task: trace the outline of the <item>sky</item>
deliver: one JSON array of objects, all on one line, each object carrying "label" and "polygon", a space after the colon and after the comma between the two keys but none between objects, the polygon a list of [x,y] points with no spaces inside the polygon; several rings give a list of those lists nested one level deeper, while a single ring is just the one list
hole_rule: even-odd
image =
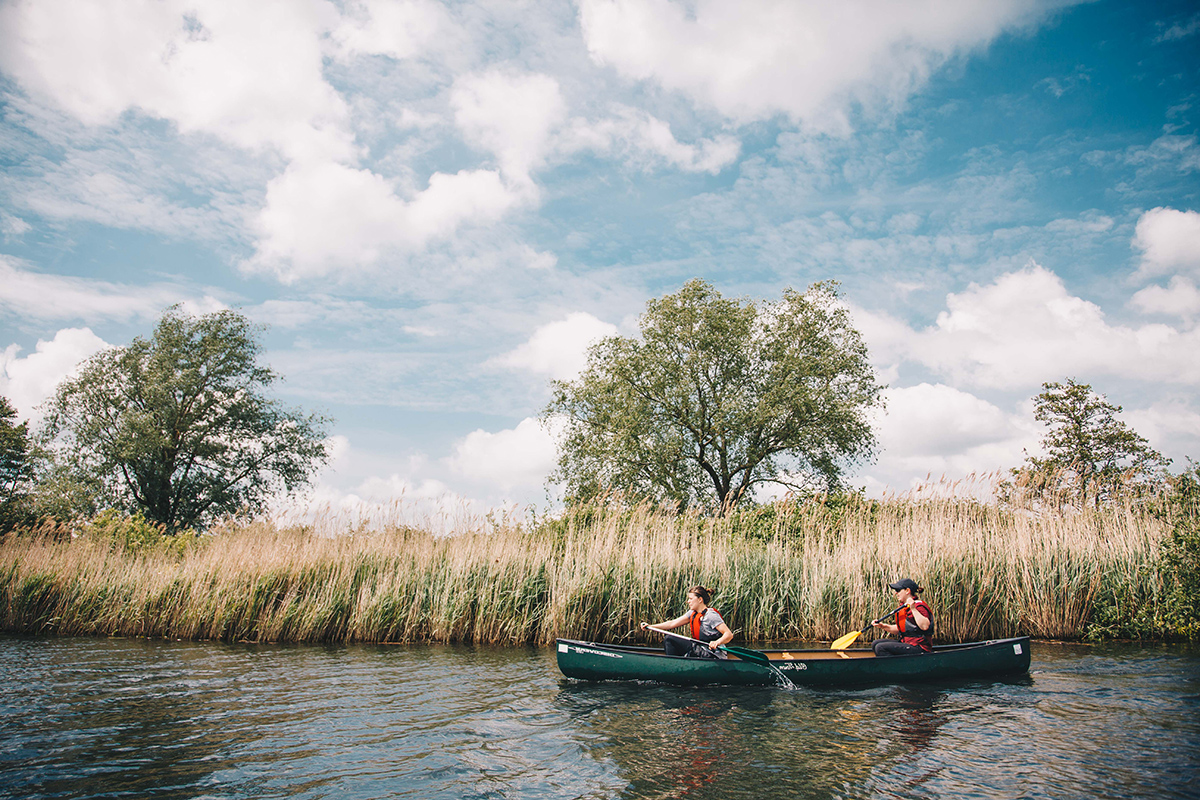
[{"label": "sky", "polygon": [[554,436],[539,420],[552,380],[576,376],[589,343],[606,334],[634,335],[645,303],[700,276],[727,296],[768,301],[817,281],[836,279],[884,384],[887,411],[877,417],[878,455],[850,472],[849,483],[874,494],[1013,467],[1040,448],[1032,401],[1044,381],[1083,380],[1124,408],[1121,417],[1182,469],[1200,450],[1200,11],[1193,2],[807,2],[619,0],[463,3],[405,0],[214,2],[210,0],[2,0],[0,17],[0,389],[34,425],[54,387],[92,353],[149,334],[164,309],[178,302],[194,314],[232,307],[265,327],[263,361],[285,377],[274,391],[286,405],[329,415],[332,456],[305,503],[359,515],[403,505],[435,515],[553,503]]}]

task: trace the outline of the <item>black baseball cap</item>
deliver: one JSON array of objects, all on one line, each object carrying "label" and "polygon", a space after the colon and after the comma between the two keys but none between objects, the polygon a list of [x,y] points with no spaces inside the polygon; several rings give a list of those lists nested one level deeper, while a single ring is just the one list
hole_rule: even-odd
[{"label": "black baseball cap", "polygon": [[916,582],[909,578],[905,578],[888,585],[894,591],[899,591],[906,588],[915,593],[921,589]]}]

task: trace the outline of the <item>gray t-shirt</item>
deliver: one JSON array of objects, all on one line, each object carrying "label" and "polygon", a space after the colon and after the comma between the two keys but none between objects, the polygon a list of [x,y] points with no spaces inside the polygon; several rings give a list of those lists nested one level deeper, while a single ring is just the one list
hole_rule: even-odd
[{"label": "gray t-shirt", "polygon": [[[713,608],[707,608],[700,620],[700,634],[698,638],[703,641],[713,641],[721,637],[721,633],[718,629],[719,625],[723,624],[723,620],[719,613]],[[689,619],[689,632],[691,627],[691,619]]]}]

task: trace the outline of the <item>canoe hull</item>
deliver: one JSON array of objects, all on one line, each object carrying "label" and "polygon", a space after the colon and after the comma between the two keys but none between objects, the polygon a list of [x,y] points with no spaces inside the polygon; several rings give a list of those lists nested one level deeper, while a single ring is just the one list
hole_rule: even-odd
[{"label": "canoe hull", "polygon": [[557,664],[566,677],[587,680],[638,680],[680,685],[768,685],[783,683],[782,676],[796,685],[823,686],[924,682],[962,678],[1021,674],[1028,671],[1030,662],[1030,643],[1028,637],[935,647],[934,653],[909,656],[875,657],[870,650],[835,651],[827,650],[764,650],[775,669],[733,658],[727,660],[699,659],[668,656],[656,648],[621,646],[562,639],[557,640]]},{"label": "canoe hull", "polygon": [[662,650],[642,647],[621,647],[581,641],[558,639],[557,644],[557,659],[560,670],[568,677],[586,680],[640,680],[682,685],[768,685],[776,682],[777,676],[768,669],[748,661],[690,658],[665,655]]}]

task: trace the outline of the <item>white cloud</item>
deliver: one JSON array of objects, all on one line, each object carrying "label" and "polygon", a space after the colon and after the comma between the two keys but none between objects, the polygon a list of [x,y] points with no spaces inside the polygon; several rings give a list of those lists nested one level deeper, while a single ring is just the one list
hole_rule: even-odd
[{"label": "white cloud", "polygon": [[350,453],[351,446],[348,437],[341,435],[334,435],[326,438],[327,451],[329,455],[328,465],[335,469],[339,463],[344,461]]},{"label": "white cloud", "polygon": [[278,498],[268,513],[279,525],[308,525],[320,535],[338,535],[361,530],[374,530],[410,526],[443,534],[481,528],[483,520],[477,503],[452,491],[447,485],[435,479],[413,479],[393,473],[387,477],[370,477],[349,491],[320,480],[306,495]]},{"label": "white cloud", "polygon": [[1078,218],[1061,218],[1053,220],[1044,226],[1045,230],[1056,233],[1061,233],[1075,235],[1082,235],[1105,232],[1113,228],[1114,221],[1111,217],[1092,211]]},{"label": "white cloud", "polygon": [[855,317],[872,348],[872,354],[884,375],[894,375],[900,364],[907,361],[925,365],[954,385],[1019,390],[1066,376],[1112,375],[1137,379],[1191,384],[1200,383],[1200,330],[1183,331],[1166,325],[1153,324],[1136,328],[1108,325],[1099,306],[1070,294],[1059,277],[1032,262],[1026,269],[1003,275],[987,286],[973,285],[963,292],[946,296],[947,310],[940,313],[934,325],[918,331],[886,315],[858,312]]},{"label": "white cloud", "polygon": [[[877,462],[867,470],[866,480],[876,494],[886,488],[897,489],[909,488],[929,478],[937,480],[944,476],[953,482],[966,476],[994,473],[1016,465],[1024,459],[1024,449],[1036,449],[1039,433],[1028,409],[1010,413],[981,398],[946,385],[923,383],[910,387],[885,390],[886,412],[878,417],[875,427],[879,438],[880,450]],[[982,488],[970,485],[968,491],[974,492]]]},{"label": "white cloud", "polygon": [[[449,54],[456,44],[477,48],[457,16],[431,0],[360,0],[341,5],[320,0],[256,3],[240,8],[215,0],[18,0],[0,7],[0,66],[25,92],[20,98],[37,115],[50,110],[81,128],[62,138],[104,137],[103,158],[90,147],[67,147],[58,162],[45,161],[43,175],[18,187],[22,204],[44,216],[87,220],[109,226],[227,239],[231,234],[253,239],[255,252],[242,266],[287,282],[373,266],[391,250],[416,252],[456,234],[462,225],[491,225],[517,205],[536,201],[538,190],[531,177],[552,154],[564,152],[560,133],[568,111],[556,77],[510,65],[462,74],[443,92],[450,63],[477,63],[475,52]],[[351,103],[325,78],[356,56],[373,55],[412,60],[433,54],[446,56],[447,64],[407,66],[441,96],[389,101],[367,87],[352,96],[375,118],[400,117],[426,125],[444,125],[447,104],[463,140],[487,153],[493,164],[450,172],[414,170],[401,145],[378,166],[363,162],[373,154],[356,138]],[[728,135],[683,144],[655,117],[630,111],[608,138],[685,170],[715,172],[736,159],[739,143]],[[224,175],[200,174],[167,166],[173,154],[146,144],[249,152],[230,159]],[[164,137],[145,118],[163,119],[186,140]],[[4,237],[19,236],[22,222],[5,217]],[[551,266],[553,256],[537,253],[530,266]],[[262,203],[256,214],[241,205]]]},{"label": "white cloud", "polygon": [[1037,5],[1031,0],[1000,2],[830,3],[801,3],[764,0],[730,3],[718,0],[678,3],[663,0],[583,0],[580,20],[589,52],[598,63],[610,65],[626,78],[656,81],[669,90],[679,91],[741,123],[784,114],[815,129],[847,131],[847,113],[852,104],[884,110],[899,106],[948,58],[988,44],[997,34],[1034,19]]},{"label": "white cloud", "polygon": [[418,194],[408,206],[408,236],[422,244],[430,239],[447,237],[463,224],[496,220],[523,199],[503,183],[498,173],[490,170],[462,170],[454,174],[436,173],[430,178],[428,188]]},{"label": "white cloud", "polygon": [[[1085,153],[1081,159],[1086,163],[1096,165],[1111,164],[1135,166],[1139,177],[1156,172],[1169,173],[1188,173],[1200,170],[1200,149],[1197,136],[1174,133],[1167,133],[1155,139],[1148,145],[1136,144],[1120,150],[1108,151],[1098,150]],[[1187,109],[1185,104],[1178,109]],[[1124,189],[1131,188],[1125,184]]]},{"label": "white cloud", "polygon": [[255,320],[268,325],[284,329],[297,329],[311,325],[320,320],[325,320],[333,313],[343,313],[356,311],[353,305],[323,297],[323,301],[295,300],[268,300],[249,310],[248,314]]},{"label": "white cloud", "polygon": [[447,462],[455,473],[498,489],[501,493],[523,488],[527,489],[541,485],[556,463],[556,433],[562,426],[553,425],[550,430],[537,418],[526,418],[514,428],[493,433],[480,429],[469,434],[455,446],[455,454]]},{"label": "white cloud", "polygon": [[0,211],[0,233],[6,243],[19,239],[27,232],[32,229],[31,225],[23,219],[4,212]]},{"label": "white cloud", "polygon": [[717,173],[737,159],[741,146],[738,138],[723,135],[689,144],[678,141],[667,123],[646,112],[617,104],[614,108],[614,116],[591,122],[576,118],[564,135],[562,146],[566,153],[584,149],[606,154],[613,151],[621,152],[634,163],[645,161],[647,156],[667,163],[683,171]]},{"label": "white cloud", "polygon": [[332,38],[339,45],[343,58],[358,53],[374,55],[384,55],[399,59],[417,57],[445,33],[450,24],[444,9],[436,3],[425,0],[363,0],[348,4],[346,9],[347,15],[332,32]]},{"label": "white cloud", "polygon": [[195,297],[184,288],[170,285],[131,286],[84,278],[42,274],[22,269],[10,259],[0,255],[0,306],[23,318],[42,321],[79,319],[91,322],[109,320],[156,319],[168,306],[182,302],[189,313],[206,313],[225,307],[223,303],[210,295]]},{"label": "white cloud", "polygon": [[572,380],[586,367],[588,346],[601,338],[617,334],[617,326],[605,322],[585,312],[573,312],[564,319],[548,323],[538,328],[529,340],[510,352],[494,359],[492,363],[505,367],[526,370],[561,380]]},{"label": "white cloud", "polygon": [[917,386],[885,389],[886,410],[877,426],[881,445],[889,454],[903,456],[952,454],[987,443],[1011,438],[1015,432],[1011,417],[996,406],[976,396],[942,384],[921,383]]},{"label": "white cloud", "polygon": [[404,222],[404,204],[380,175],[330,162],[312,164],[294,164],[268,184],[266,202],[256,222],[259,239],[256,252],[247,267],[272,269],[283,281],[323,274],[334,269],[374,263],[379,257],[381,248],[397,239]]},{"label": "white cloud", "polygon": [[[526,419],[512,429],[491,433],[479,429],[458,441],[452,456],[434,461],[418,451],[397,458],[395,451],[356,447],[347,436],[335,435],[326,440],[332,449],[331,458],[308,493],[277,497],[266,514],[283,525],[310,525],[321,535],[336,535],[355,530],[411,526],[442,533],[487,529],[493,519],[502,521],[514,513],[519,519],[524,512],[516,505],[535,501],[542,495],[542,483],[554,464],[554,440],[537,420]],[[460,491],[463,482],[473,485],[474,494]]]},{"label": "white cloud", "polygon": [[228,209],[211,206],[189,207],[175,204],[163,192],[167,187],[153,184],[156,177],[143,172],[121,174],[118,169],[128,164],[103,164],[96,153],[81,154],[76,152],[70,154],[38,180],[21,184],[21,202],[36,213],[49,218],[84,220],[106,226],[157,231],[172,235],[218,236],[226,232],[221,226],[229,224]]},{"label": "white cloud", "polygon": [[246,218],[246,204],[256,202],[267,179],[279,169],[277,159],[233,148],[212,137],[179,137],[165,125],[150,123],[141,115],[127,114],[108,127],[89,127],[70,114],[15,91],[10,80],[5,100],[8,110],[9,136],[24,127],[11,144],[27,148],[20,170],[0,171],[0,191],[16,205],[43,219],[40,239],[56,228],[59,220],[81,220],[105,226],[159,233],[173,239],[203,240],[207,244],[219,243],[242,232]]},{"label": "white cloud", "polygon": [[484,522],[480,504],[456,492],[443,481],[429,474],[435,467],[423,453],[415,453],[397,459],[394,452],[384,453],[356,447],[347,436],[335,435],[327,439],[332,455],[309,490],[299,495],[279,495],[265,513],[280,525],[310,525],[319,535],[338,535],[359,530],[374,530],[411,526],[439,533],[449,533],[481,528]]},{"label": "white cloud", "polygon": [[1195,406],[1195,398],[1168,397],[1154,402],[1147,408],[1127,410],[1122,415],[1133,429],[1146,438],[1153,447],[1174,460],[1172,468],[1177,471],[1186,467],[1186,457],[1196,458],[1200,450],[1200,415]]},{"label": "white cloud", "polygon": [[530,171],[541,165],[550,149],[552,132],[565,120],[566,109],[557,81],[547,75],[537,74],[519,74],[493,69],[484,73],[460,77],[451,89],[450,101],[454,110],[455,120],[467,141],[495,155],[505,177],[520,183],[529,183]]},{"label": "white cloud", "polygon": [[1135,293],[1131,300],[1131,305],[1147,313],[1170,315],[1189,319],[1200,315],[1200,290],[1189,280],[1179,275],[1172,277],[1166,288],[1156,285],[1149,286]]},{"label": "white cloud", "polygon": [[29,90],[48,98],[90,125],[108,124],[131,108],[174,122],[182,133],[204,132],[243,148],[275,147],[288,157],[348,158],[354,154],[353,139],[346,128],[347,106],[322,75],[322,36],[339,21],[335,7],[323,1],[232,4],[211,0],[124,0],[66,0],[43,2],[13,2],[0,10],[0,29],[7,32],[0,41],[0,65]]},{"label": "white cloud", "polygon": [[426,501],[440,499],[451,493],[448,487],[439,480],[433,479],[413,480],[393,473],[387,478],[373,477],[366,479],[355,491],[355,496],[373,503],[383,504],[403,498],[408,498]]},{"label": "white cloud", "polygon": [[389,249],[417,249],[430,240],[449,236],[463,223],[495,220],[520,200],[502,182],[497,172],[485,170],[461,171],[455,174],[434,173],[427,188],[405,202],[384,178],[368,170],[356,169],[332,162],[296,163],[268,185],[266,204],[255,223],[260,236],[255,255],[243,265],[249,270],[270,272],[286,282],[374,264]]},{"label": "white cloud", "polygon": [[892,235],[901,234],[909,234],[914,232],[919,229],[923,222],[922,216],[913,212],[904,212],[893,215],[889,218],[886,224],[887,229]]},{"label": "white cloud", "polygon": [[1184,23],[1176,23],[1166,30],[1155,39],[1156,43],[1186,39],[1196,34],[1200,29],[1200,14],[1195,14]]},{"label": "white cloud", "polygon": [[557,257],[554,253],[547,251],[538,251],[527,245],[521,245],[519,255],[522,261],[527,268],[532,270],[547,271],[553,269],[557,264]]},{"label": "white cloud", "polygon": [[1133,246],[1142,251],[1141,262],[1137,277],[1152,276],[1180,272],[1189,272],[1200,277],[1200,213],[1161,207],[1144,212],[1137,222]]},{"label": "white cloud", "polygon": [[[550,130],[563,113],[556,82],[542,75],[507,77],[495,72],[465,80],[457,92],[459,117],[469,139],[496,152],[507,181],[491,168],[432,174],[425,188],[397,187],[376,172],[354,166],[365,152],[354,139],[347,102],[323,77],[325,51],[345,59],[357,53],[409,57],[440,41],[452,26],[444,9],[428,0],[369,0],[348,6],[343,17],[333,4],[320,0],[255,3],[244,7],[211,0],[120,1],[63,0],[56,2],[17,2],[0,8],[0,65],[28,91],[93,126],[115,125],[122,114],[134,110],[169,121],[183,134],[204,133],[246,151],[274,150],[289,166],[267,184],[265,206],[251,219],[251,230],[258,235],[254,256],[244,266],[290,281],[373,264],[390,248],[415,250],[453,233],[465,222],[490,224],[532,191],[527,172],[542,160]],[[43,214],[90,219],[103,224],[178,232],[211,228],[212,209],[180,207],[160,193],[132,184],[116,172],[82,164],[59,171],[72,178],[66,185],[24,195],[26,204]]]},{"label": "white cloud", "polygon": [[74,375],[81,362],[109,345],[87,328],[60,329],[51,341],[39,340],[34,353],[19,358],[20,347],[11,344],[0,356],[0,393],[8,397],[22,418],[37,421],[42,417],[36,408],[52,396],[59,383]]}]

